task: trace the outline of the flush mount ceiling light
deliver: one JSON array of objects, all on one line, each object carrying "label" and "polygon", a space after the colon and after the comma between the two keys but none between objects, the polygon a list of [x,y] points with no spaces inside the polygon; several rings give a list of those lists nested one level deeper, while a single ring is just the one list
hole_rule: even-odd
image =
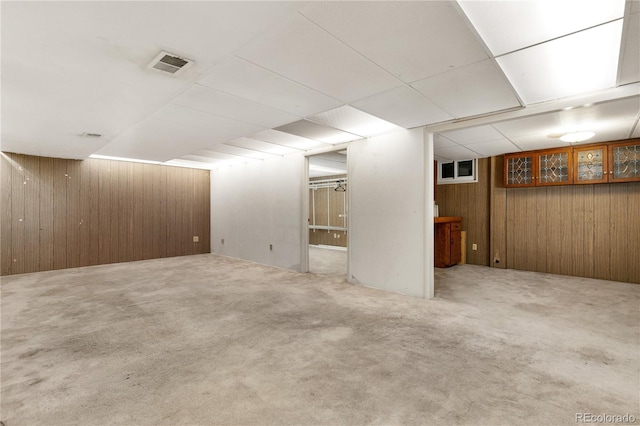
[{"label": "flush mount ceiling light", "polygon": [[589,139],[595,136],[595,132],[591,131],[579,131],[567,133],[559,137],[561,141],[572,143],[581,142]]},{"label": "flush mount ceiling light", "polygon": [[177,56],[177,55],[162,51],[154,58],[147,67],[169,75],[177,75],[181,73],[194,63],[193,61]]}]

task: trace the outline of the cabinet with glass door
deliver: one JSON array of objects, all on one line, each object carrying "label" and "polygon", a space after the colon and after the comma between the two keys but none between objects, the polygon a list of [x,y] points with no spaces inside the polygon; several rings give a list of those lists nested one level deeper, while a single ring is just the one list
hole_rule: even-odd
[{"label": "cabinet with glass door", "polygon": [[562,185],[571,184],[573,180],[572,171],[572,160],[570,148],[562,148],[560,149],[553,149],[519,153],[505,155],[505,173],[504,182],[506,187],[548,186],[553,185]]},{"label": "cabinet with glass door", "polygon": [[574,147],[574,184],[589,184],[623,182],[640,181],[640,140],[637,139],[629,141],[598,145],[592,145],[584,147]]}]

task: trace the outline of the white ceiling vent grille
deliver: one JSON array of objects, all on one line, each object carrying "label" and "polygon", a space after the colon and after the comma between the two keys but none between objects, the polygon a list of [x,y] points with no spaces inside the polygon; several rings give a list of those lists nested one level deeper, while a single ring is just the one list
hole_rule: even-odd
[{"label": "white ceiling vent grille", "polygon": [[156,70],[166,74],[175,75],[179,74],[189,67],[193,62],[193,61],[187,59],[181,58],[173,54],[163,51],[158,54],[148,66],[148,67]]}]

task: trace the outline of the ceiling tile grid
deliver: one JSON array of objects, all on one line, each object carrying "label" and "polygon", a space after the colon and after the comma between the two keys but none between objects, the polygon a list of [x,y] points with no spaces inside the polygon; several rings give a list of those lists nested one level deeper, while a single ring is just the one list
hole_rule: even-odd
[{"label": "ceiling tile grid", "polygon": [[622,26],[622,19],[613,22],[499,57],[497,61],[523,100],[528,105],[608,88],[615,87]]},{"label": "ceiling tile grid", "polygon": [[498,56],[538,44],[620,18],[624,15],[625,0],[573,0],[551,1],[481,1],[463,0],[458,2],[464,12],[494,55]]},{"label": "ceiling tile grid", "polygon": [[456,9],[455,2],[368,2],[365,7],[357,2],[327,2],[317,4],[304,12],[305,16],[346,44],[406,83],[415,81],[488,58],[483,46],[466,25],[465,21]]},{"label": "ceiling tile grid", "polygon": [[410,85],[454,117],[460,118],[513,108],[520,107],[520,103],[501,71],[490,59],[471,64],[413,83]]},{"label": "ceiling tile grid", "polygon": [[173,104],[214,115],[248,123],[267,128],[275,127],[299,119],[300,117],[229,94],[224,93],[199,85],[194,85],[175,98],[172,102]]},{"label": "ceiling tile grid", "polygon": [[[640,81],[640,12],[634,12],[629,18],[623,36],[622,56],[620,62],[618,85],[628,84]],[[639,5],[640,1],[634,1],[632,4]]]},{"label": "ceiling tile grid", "polygon": [[399,126],[406,128],[412,128],[421,126],[427,124],[432,124],[453,119],[454,117],[432,102],[428,98],[409,86],[405,85],[353,102],[351,105],[359,109],[375,116],[380,117]]},{"label": "ceiling tile grid", "polygon": [[212,70],[205,76],[199,80],[199,84],[213,89],[258,103],[276,108],[301,117],[324,111],[340,106],[342,102],[299,84],[270,71],[266,70],[239,58],[233,58]]},{"label": "ceiling tile grid", "polygon": [[281,31],[275,33],[257,43],[238,52],[237,56],[329,96],[347,103],[398,86],[397,79],[310,21],[298,15],[294,20],[281,27]]},{"label": "ceiling tile grid", "polygon": [[[640,80],[640,8],[637,3],[620,0],[565,0],[561,2],[448,1],[444,2],[58,2],[10,2],[2,5],[2,150],[31,154],[83,159],[92,153],[165,162],[172,159],[184,166],[202,161],[205,166],[267,158],[356,140],[400,127],[410,128],[489,115],[537,104],[548,104],[621,85],[634,85]],[[557,134],[586,126],[597,133],[591,142],[638,135],[639,97],[583,107],[578,100],[574,108],[435,135],[436,154],[450,160],[495,154],[504,149],[559,145]],[[162,50],[196,61],[180,76],[167,76],[147,68],[148,62]],[[84,132],[99,133],[104,137],[91,140],[78,136]]]}]

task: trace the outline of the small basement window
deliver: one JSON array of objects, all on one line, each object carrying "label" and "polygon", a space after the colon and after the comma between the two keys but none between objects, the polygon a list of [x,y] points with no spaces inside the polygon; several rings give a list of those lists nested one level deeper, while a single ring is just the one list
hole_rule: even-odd
[{"label": "small basement window", "polygon": [[468,160],[445,162],[438,163],[438,184],[463,183],[478,182],[477,169],[477,159]]}]

